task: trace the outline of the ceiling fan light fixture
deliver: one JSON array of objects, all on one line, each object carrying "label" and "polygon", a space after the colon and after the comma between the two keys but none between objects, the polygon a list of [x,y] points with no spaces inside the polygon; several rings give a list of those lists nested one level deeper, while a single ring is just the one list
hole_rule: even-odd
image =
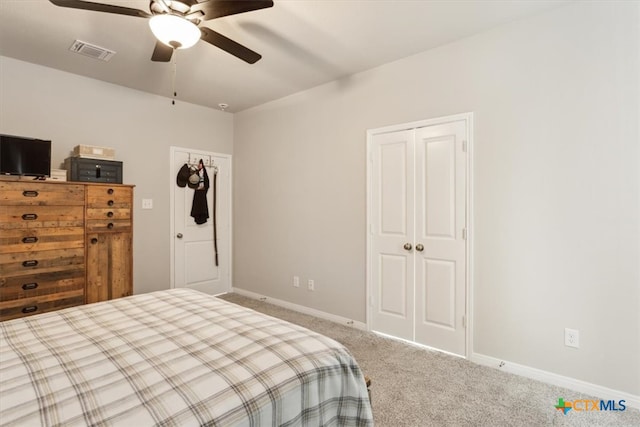
[{"label": "ceiling fan light fixture", "polygon": [[150,28],[155,37],[161,42],[176,49],[184,49],[192,47],[201,37],[200,29],[196,25],[189,21],[178,16],[168,14],[154,15],[149,21]]}]

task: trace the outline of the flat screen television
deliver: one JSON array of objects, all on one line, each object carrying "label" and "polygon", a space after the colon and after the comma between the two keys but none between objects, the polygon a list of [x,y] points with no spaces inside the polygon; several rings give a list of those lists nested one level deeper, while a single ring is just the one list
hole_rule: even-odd
[{"label": "flat screen television", "polygon": [[0,174],[7,175],[19,175],[41,177],[50,176],[51,162],[51,141],[38,139],[0,134]]}]

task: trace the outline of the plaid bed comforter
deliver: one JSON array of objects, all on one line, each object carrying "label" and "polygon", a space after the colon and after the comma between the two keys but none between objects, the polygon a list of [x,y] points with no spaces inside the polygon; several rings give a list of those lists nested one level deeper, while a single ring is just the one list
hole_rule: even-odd
[{"label": "plaid bed comforter", "polygon": [[174,289],[71,308],[22,319],[0,322],[0,425],[38,426],[116,425],[138,427],[154,425],[171,426],[364,426],[372,425],[372,414],[363,377],[355,361],[344,347],[331,339],[297,326],[192,290]]}]

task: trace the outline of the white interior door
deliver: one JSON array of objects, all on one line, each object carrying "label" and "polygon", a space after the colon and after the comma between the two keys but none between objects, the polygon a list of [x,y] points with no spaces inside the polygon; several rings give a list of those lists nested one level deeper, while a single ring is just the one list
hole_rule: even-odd
[{"label": "white interior door", "polygon": [[371,252],[373,257],[371,275],[374,290],[373,294],[372,327],[376,331],[413,341],[414,307],[414,258],[411,249],[405,249],[405,244],[413,245],[414,227],[414,201],[413,130],[374,135],[371,147],[373,178],[371,185]]},{"label": "white interior door", "polygon": [[465,355],[465,334],[464,321],[466,293],[466,156],[463,146],[466,135],[465,120],[420,128],[415,131],[416,189],[416,210],[415,242],[416,246],[415,297],[415,341],[419,343],[460,355]]},{"label": "white interior door", "polygon": [[415,124],[411,128],[373,131],[370,135],[368,148],[371,158],[369,178],[369,256],[370,326],[372,330],[423,344],[459,355],[466,355],[466,331],[464,318],[466,313],[467,254],[466,237],[467,197],[467,161],[466,144],[468,129],[467,119]]},{"label": "white interior door", "polygon": [[[172,252],[173,256],[172,287],[187,287],[211,294],[217,294],[230,291],[231,285],[231,156],[187,148],[171,147],[172,178],[171,182],[172,220]],[[209,220],[203,224],[197,224],[191,214],[195,189],[178,187],[176,183],[177,173],[185,163],[196,162],[201,158],[210,161],[211,165],[206,167],[211,186],[207,192],[207,203],[209,211]],[[218,266],[215,265],[214,238],[213,196],[216,191],[216,219]],[[217,176],[215,188],[214,183],[215,168],[217,168]]]}]

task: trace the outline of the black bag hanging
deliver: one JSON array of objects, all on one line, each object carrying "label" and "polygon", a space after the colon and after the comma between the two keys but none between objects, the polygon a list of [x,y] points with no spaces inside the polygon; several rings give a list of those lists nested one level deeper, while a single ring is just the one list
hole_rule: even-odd
[{"label": "black bag hanging", "polygon": [[[194,188],[194,195],[191,214],[197,224],[202,224],[206,223],[209,217],[208,203],[206,195],[210,185],[210,183],[206,167],[204,166],[202,158],[199,163],[199,169],[202,170],[202,176],[200,182],[197,186],[188,181],[189,187]],[[215,265],[219,267],[217,240],[217,220],[216,216],[217,188],[217,167],[213,166],[214,177],[213,180],[213,235],[214,255]]]},{"label": "black bag hanging", "polygon": [[191,215],[197,224],[202,224],[206,223],[209,217],[209,214],[207,198],[207,192],[210,186],[209,179],[206,168],[203,163],[202,158],[199,164],[199,168],[202,172],[200,184],[194,190],[194,194],[191,212]]}]

